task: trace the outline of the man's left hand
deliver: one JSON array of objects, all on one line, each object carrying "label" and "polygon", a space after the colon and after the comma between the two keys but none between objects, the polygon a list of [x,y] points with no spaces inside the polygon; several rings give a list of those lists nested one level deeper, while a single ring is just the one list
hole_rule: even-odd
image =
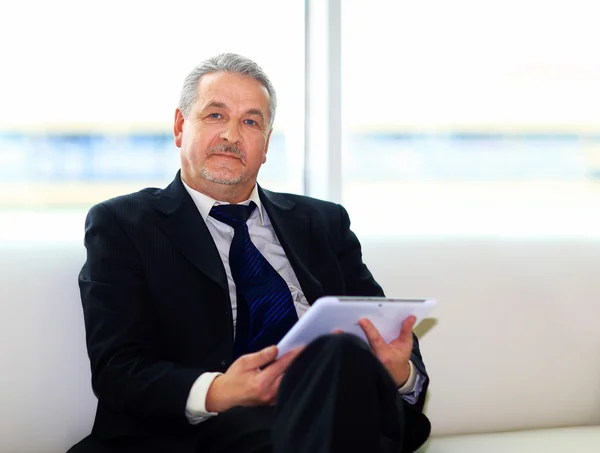
[{"label": "man's left hand", "polygon": [[375,327],[368,319],[362,318],[358,323],[366,335],[373,352],[385,366],[395,382],[398,388],[405,384],[410,376],[410,367],[409,362],[413,345],[413,327],[416,321],[415,316],[409,316],[402,324],[400,335],[394,340],[388,344]]}]

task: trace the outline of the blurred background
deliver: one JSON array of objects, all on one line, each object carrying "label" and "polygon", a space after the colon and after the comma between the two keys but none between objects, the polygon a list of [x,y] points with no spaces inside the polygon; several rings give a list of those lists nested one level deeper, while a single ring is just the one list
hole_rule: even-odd
[{"label": "blurred background", "polygon": [[[278,91],[279,105],[267,161],[258,178],[267,189],[305,194],[345,204],[362,245],[364,260],[390,297],[433,297],[439,301],[432,319],[417,332],[432,381],[427,408],[435,436],[600,424],[600,284],[600,62],[597,0],[173,0],[157,2],[132,0],[0,0],[0,345],[0,430],[0,452],[62,452],[91,431],[96,403],[91,387],[77,276],[85,259],[84,218],[92,204],[149,186],[166,187],[179,167],[179,156],[172,137],[173,119],[183,79],[197,63],[220,52],[236,52],[254,59],[266,70]],[[486,437],[473,449],[439,443],[439,451],[597,451],[597,437],[558,441],[560,434],[538,444],[507,439],[505,450]],[[52,414],[32,433],[31,414]]]},{"label": "blurred background", "polygon": [[[340,0],[340,7],[319,21],[311,21],[305,0],[206,1],[174,0],[169,2],[57,0],[2,2],[0,20],[2,67],[0,74],[0,235],[23,240],[81,240],[85,213],[95,202],[150,186],[166,186],[180,165],[172,137],[172,122],[183,78],[200,61],[221,52],[236,52],[252,58],[266,70],[278,91],[279,105],[267,164],[262,169],[258,181],[268,189],[311,194],[310,182],[332,185],[350,214],[357,234],[372,236],[600,236],[600,55],[596,48],[600,38],[593,1],[579,0],[547,2],[536,0],[474,1]],[[341,133],[337,139],[341,178],[329,179],[305,163],[308,156],[331,153],[326,147],[311,148],[306,125],[312,112],[305,107],[311,79],[323,74],[339,89],[341,100],[337,105]],[[339,63],[337,70],[309,64],[310,52],[322,52],[318,45],[307,46],[315,27],[338,33],[338,41],[324,44],[326,61]],[[395,206],[392,219],[382,223],[376,215],[382,205]]]}]

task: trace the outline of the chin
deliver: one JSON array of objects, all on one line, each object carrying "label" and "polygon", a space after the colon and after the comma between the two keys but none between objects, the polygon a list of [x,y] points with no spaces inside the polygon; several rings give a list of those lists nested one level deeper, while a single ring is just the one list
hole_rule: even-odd
[{"label": "chin", "polygon": [[241,182],[243,178],[243,172],[219,171],[212,171],[209,169],[205,168],[201,171],[203,178],[210,182],[226,185],[233,185],[237,184]]}]

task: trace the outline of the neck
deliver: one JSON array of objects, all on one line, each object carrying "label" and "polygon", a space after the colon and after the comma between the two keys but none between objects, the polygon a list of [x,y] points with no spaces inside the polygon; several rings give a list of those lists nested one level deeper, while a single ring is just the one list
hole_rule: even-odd
[{"label": "neck", "polygon": [[244,184],[243,183],[230,185],[214,183],[203,179],[200,181],[192,181],[183,174],[182,178],[189,187],[217,201],[235,204],[248,200],[257,181],[254,181]]}]

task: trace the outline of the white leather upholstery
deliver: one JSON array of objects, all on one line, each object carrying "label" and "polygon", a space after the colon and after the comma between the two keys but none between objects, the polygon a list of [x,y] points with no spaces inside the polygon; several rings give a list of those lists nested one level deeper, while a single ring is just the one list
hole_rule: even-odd
[{"label": "white leather upholstery", "polygon": [[[538,431],[453,437],[439,436],[600,424],[600,240],[528,240],[388,239],[362,238],[365,260],[390,296],[435,296],[440,303],[432,315],[435,321],[419,325],[423,352],[432,380],[427,411],[432,421],[434,437],[426,453],[480,452],[501,453],[572,451],[585,452],[600,451],[600,428]],[[85,256],[82,244],[83,217],[71,216],[70,221],[77,220],[77,235],[28,243],[11,241],[11,237],[0,238],[0,364],[0,451],[10,453],[59,453],[90,432],[95,406],[86,354],[77,276]]]},{"label": "white leather upholstery", "polygon": [[597,453],[600,449],[600,427],[583,427],[543,430],[536,430],[517,432],[440,437],[431,439],[418,453],[463,453],[468,452],[495,453],[563,453],[567,452],[588,453]]},{"label": "white leather upholstery", "polygon": [[423,324],[416,329],[422,338],[421,347],[432,380],[427,411],[436,435],[445,435],[567,426],[600,424],[600,241],[584,240],[416,240],[404,239],[386,243],[367,242],[363,257],[389,294],[408,296],[430,296],[440,299],[432,316],[434,324],[427,332]]}]

